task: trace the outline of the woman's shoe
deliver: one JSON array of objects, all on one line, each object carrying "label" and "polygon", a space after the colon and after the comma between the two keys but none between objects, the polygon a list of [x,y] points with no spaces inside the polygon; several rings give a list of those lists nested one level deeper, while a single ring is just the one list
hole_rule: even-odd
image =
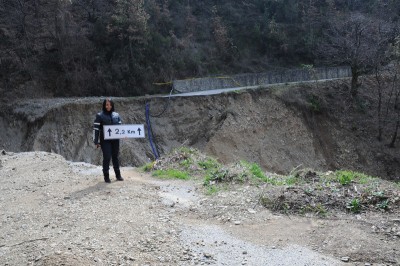
[{"label": "woman's shoe", "polygon": [[109,177],[109,173],[108,172],[104,172],[104,181],[107,183],[111,183],[111,181]]},{"label": "woman's shoe", "polygon": [[121,175],[120,170],[115,170],[116,177],[117,181],[123,181],[124,180]]}]

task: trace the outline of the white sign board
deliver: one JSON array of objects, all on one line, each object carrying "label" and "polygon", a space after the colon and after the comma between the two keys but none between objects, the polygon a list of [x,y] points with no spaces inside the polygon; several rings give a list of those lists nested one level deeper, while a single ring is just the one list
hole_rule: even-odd
[{"label": "white sign board", "polygon": [[129,125],[105,125],[103,126],[104,134],[104,138],[105,140],[110,139],[133,138],[144,138],[145,136],[144,125],[142,124],[133,124]]}]

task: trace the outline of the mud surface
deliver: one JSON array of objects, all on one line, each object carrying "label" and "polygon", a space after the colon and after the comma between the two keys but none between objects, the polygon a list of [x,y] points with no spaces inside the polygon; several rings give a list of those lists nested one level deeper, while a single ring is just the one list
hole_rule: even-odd
[{"label": "mud surface", "polygon": [[0,265],[94,265],[315,265],[400,265],[400,221],[398,215],[369,213],[362,213],[358,215],[338,215],[330,219],[277,214],[271,212],[257,204],[259,188],[251,186],[234,186],[210,196],[203,195],[201,182],[195,180],[183,181],[158,180],[131,167],[121,169],[125,182],[114,181],[106,185],[101,178],[101,167],[85,163],[72,163],[56,154],[41,152],[25,153],[8,153],[0,156],[0,223]]}]

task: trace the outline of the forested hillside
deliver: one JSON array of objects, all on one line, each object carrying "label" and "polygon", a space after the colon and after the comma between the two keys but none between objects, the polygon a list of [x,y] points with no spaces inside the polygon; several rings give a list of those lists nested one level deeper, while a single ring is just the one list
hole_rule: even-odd
[{"label": "forested hillside", "polygon": [[223,74],[247,73],[294,67],[329,65],[351,65],[353,73],[353,91],[355,95],[359,76],[385,64],[396,56],[397,39],[399,28],[400,0],[250,0],[246,1],[210,0],[199,1],[181,0],[0,0],[0,97],[94,96],[99,95],[132,96],[168,91],[168,82],[177,79]]}]

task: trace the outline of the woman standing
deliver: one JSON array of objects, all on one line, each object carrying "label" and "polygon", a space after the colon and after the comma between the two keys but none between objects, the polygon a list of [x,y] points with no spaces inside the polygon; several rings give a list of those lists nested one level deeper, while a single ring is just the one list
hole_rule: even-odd
[{"label": "woman standing", "polygon": [[103,155],[103,169],[104,179],[106,183],[111,183],[109,175],[109,168],[110,160],[112,159],[113,166],[117,181],[123,181],[120,171],[119,166],[119,139],[115,139],[105,140],[104,138],[103,125],[117,125],[122,123],[120,117],[118,113],[114,112],[114,102],[110,99],[104,99],[102,107],[102,112],[97,114],[94,122],[93,135],[93,140],[96,148],[101,147]]}]

